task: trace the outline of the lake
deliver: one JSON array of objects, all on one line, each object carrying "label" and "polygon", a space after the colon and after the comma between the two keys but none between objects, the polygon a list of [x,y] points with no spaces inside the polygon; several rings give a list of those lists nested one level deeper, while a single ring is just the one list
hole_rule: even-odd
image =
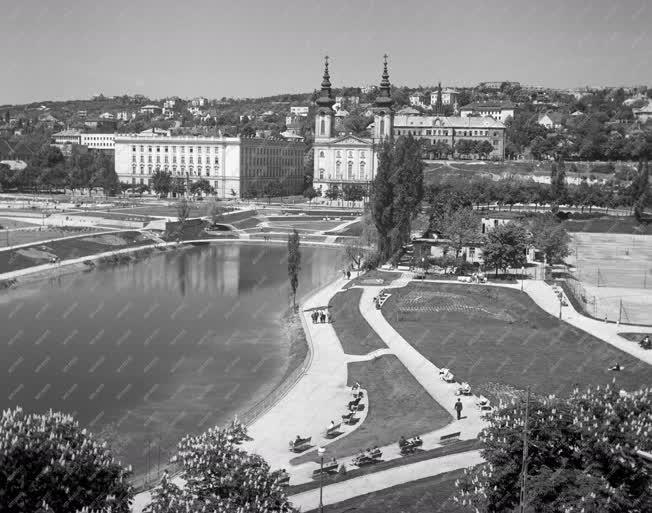
[{"label": "lake", "polygon": [[[231,243],[192,247],[157,255],[132,263],[98,268],[93,271],[56,278],[0,293],[0,318],[3,322],[0,359],[4,368],[0,374],[0,408],[21,406],[28,412],[56,410],[74,414],[81,424],[112,439],[119,457],[139,474],[165,463],[181,437],[188,432],[198,433],[216,424],[222,424],[254,405],[277,385],[287,370],[289,347],[281,319],[291,303],[285,247]],[[298,297],[335,279],[343,266],[340,249],[303,247]]]}]

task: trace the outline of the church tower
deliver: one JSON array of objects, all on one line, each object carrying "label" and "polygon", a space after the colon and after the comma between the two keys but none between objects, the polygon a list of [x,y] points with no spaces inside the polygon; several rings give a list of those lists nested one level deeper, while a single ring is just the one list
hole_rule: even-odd
[{"label": "church tower", "polygon": [[393,101],[391,97],[391,85],[389,80],[389,76],[387,64],[387,55],[384,55],[384,68],[378,96],[376,98],[374,108],[375,113],[374,118],[374,139],[378,140],[389,139],[393,138],[393,123],[394,115],[392,107]]},{"label": "church tower", "polygon": [[436,116],[442,116],[443,114],[443,108],[442,91],[441,82],[439,82],[438,85],[437,92],[436,101],[434,109],[434,112]]},{"label": "church tower", "polygon": [[315,141],[332,138],[333,136],[335,113],[332,107],[336,103],[332,95],[328,64],[329,59],[326,55],[323,79],[321,86],[320,97],[316,100],[317,110],[315,117]]}]

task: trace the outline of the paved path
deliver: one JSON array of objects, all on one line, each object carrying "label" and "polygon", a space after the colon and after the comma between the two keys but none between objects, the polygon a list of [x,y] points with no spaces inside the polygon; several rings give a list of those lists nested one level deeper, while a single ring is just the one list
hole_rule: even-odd
[{"label": "paved path", "polygon": [[[479,464],[483,461],[479,451],[470,451],[441,457],[433,460],[427,460],[370,474],[327,486],[323,487],[323,501],[324,505],[337,503],[358,496],[406,483],[412,481]],[[304,512],[316,509],[319,505],[319,489],[315,489],[289,497],[294,505]]]}]

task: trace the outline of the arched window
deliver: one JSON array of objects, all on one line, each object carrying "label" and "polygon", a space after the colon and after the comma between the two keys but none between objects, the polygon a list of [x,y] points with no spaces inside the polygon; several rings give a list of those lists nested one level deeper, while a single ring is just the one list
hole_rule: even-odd
[{"label": "arched window", "polygon": [[319,179],[322,180],[324,179],[324,175],[325,171],[323,168],[320,168],[319,171]]},{"label": "arched window", "polygon": [[322,116],[320,123],[320,133],[321,135],[325,135],[325,120]]},{"label": "arched window", "polygon": [[336,158],[341,158],[341,151],[337,150],[339,151],[336,151]]},{"label": "arched window", "polygon": [[324,158],[325,156],[325,155],[324,151],[320,151],[319,154],[319,158]]},{"label": "arched window", "polygon": [[353,161],[349,161],[348,163],[347,170],[347,178],[348,180],[352,180],[353,178],[353,165],[354,165]]},{"label": "arched window", "polygon": [[336,161],[336,176],[337,178],[341,178],[341,161]]},{"label": "arched window", "polygon": [[366,164],[363,160],[363,162],[360,162],[360,179],[365,180],[367,180],[366,171]]},{"label": "arched window", "polygon": [[348,158],[351,158],[349,159],[353,158],[353,151],[349,150],[348,153]]},{"label": "arched window", "polygon": [[385,123],[384,119],[381,119],[380,124],[380,135],[381,137],[384,135],[385,129]]}]

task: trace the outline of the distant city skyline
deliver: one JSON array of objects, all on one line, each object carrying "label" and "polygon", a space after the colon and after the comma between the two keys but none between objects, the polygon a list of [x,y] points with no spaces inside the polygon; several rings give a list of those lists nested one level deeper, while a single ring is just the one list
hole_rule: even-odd
[{"label": "distant city skyline", "polygon": [[379,84],[383,53],[389,53],[391,82],[397,86],[432,86],[438,82],[450,86],[472,86],[484,81],[516,81],[522,84],[558,88],[652,85],[652,64],[650,60],[652,7],[648,0],[627,0],[618,4],[601,0],[583,4],[552,0],[546,3],[505,0],[492,4],[471,0],[463,3],[372,0],[317,2],[290,0],[277,4],[254,2],[237,4],[202,0],[115,1],[93,5],[80,0],[62,0],[54,4],[25,0],[5,8],[0,23],[0,59],[4,71],[0,89],[0,104],[28,103],[49,100],[86,99],[101,93],[107,96],[142,94],[151,98],[204,96],[209,98],[270,96],[276,94],[308,92],[319,87],[324,55],[330,55],[333,87]]}]

